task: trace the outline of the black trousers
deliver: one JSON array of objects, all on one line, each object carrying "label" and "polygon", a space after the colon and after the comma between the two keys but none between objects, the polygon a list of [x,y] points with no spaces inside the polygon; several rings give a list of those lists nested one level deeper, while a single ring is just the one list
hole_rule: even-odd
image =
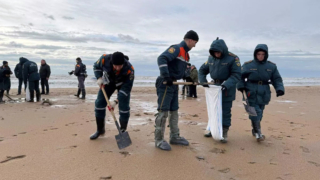
[{"label": "black trousers", "polygon": [[37,81],[29,81],[29,86],[30,94],[33,94],[35,90],[36,92],[36,94],[40,94],[39,85],[39,80],[35,80]]},{"label": "black trousers", "polygon": [[197,97],[197,91],[196,87],[198,86],[194,85],[189,85],[189,96],[192,97]]},{"label": "black trousers", "polygon": [[48,80],[45,78],[41,78],[41,89],[42,91],[40,92],[45,93],[45,92],[44,85],[46,89],[46,93],[49,93],[49,87]]},{"label": "black trousers", "polygon": [[[21,94],[22,84],[24,82],[23,79],[19,79],[21,78],[17,79],[19,80],[18,90],[18,94]],[[26,84],[24,83],[24,90],[26,88]]]}]

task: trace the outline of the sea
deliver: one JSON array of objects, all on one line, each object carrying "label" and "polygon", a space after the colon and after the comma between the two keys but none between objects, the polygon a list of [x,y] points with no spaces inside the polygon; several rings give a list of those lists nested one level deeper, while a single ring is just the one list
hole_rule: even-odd
[{"label": "sea", "polygon": [[[77,78],[76,76],[72,75],[71,76],[67,75],[52,75],[49,80],[49,84],[50,88],[77,88],[78,83]],[[320,78],[283,78],[284,84],[286,86],[320,86]],[[134,82],[134,87],[153,87],[155,86],[155,82],[157,77],[153,76],[136,76]],[[88,87],[97,87],[96,83],[96,79],[93,75],[89,75],[86,79],[85,82],[85,86]],[[18,80],[12,76],[11,81],[11,88],[17,88],[18,84]],[[207,81],[210,81],[209,77]]]}]

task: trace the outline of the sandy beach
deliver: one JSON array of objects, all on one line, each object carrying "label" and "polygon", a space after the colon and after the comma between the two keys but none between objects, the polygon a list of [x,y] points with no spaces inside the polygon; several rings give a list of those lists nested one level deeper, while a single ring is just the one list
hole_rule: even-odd
[{"label": "sandy beach", "polygon": [[[308,87],[286,87],[286,95],[277,99],[273,90],[272,100],[265,110],[262,122],[262,131],[267,140],[259,144],[251,134],[251,124],[244,110],[239,91],[232,107],[232,125],[229,132],[229,142],[224,144],[203,136],[207,121],[207,111],[203,87],[198,87],[198,99],[180,97],[179,122],[181,135],[190,141],[190,146],[186,147],[172,145],[172,151],[167,152],[154,148],[154,125],[157,96],[153,87],[134,87],[131,98],[131,117],[129,123],[128,131],[133,143],[130,147],[123,150],[118,149],[115,139],[117,131],[109,111],[106,117],[106,134],[95,141],[89,140],[89,136],[96,131],[94,111],[94,103],[98,88],[91,88],[87,90],[87,100],[80,100],[73,96],[77,89],[51,89],[50,96],[41,96],[51,100],[54,105],[42,105],[41,102],[35,103],[19,102],[15,103],[9,102],[0,105],[0,180],[73,179],[116,179],[137,179],[141,180],[150,179],[162,179],[237,180],[241,179],[250,180],[264,179],[292,180],[299,179],[318,180],[320,176],[320,123],[319,119],[320,93],[320,86]],[[167,128],[165,138],[169,139],[169,128]],[[14,100],[23,97],[11,95]],[[9,93],[16,94],[14,89]]]}]

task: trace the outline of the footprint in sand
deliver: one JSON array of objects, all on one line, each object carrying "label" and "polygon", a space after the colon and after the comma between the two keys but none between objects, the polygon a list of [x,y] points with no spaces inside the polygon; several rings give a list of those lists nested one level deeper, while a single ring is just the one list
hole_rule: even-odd
[{"label": "footprint in sand", "polygon": [[230,168],[224,168],[226,169],[217,170],[222,173],[226,173],[230,172]]},{"label": "footprint in sand", "polygon": [[123,157],[125,157],[129,155],[130,155],[130,153],[126,151],[120,151],[122,152],[118,152],[123,155],[125,156]]},{"label": "footprint in sand", "polygon": [[316,167],[320,167],[320,164],[312,161],[308,161],[308,163],[315,165]]},{"label": "footprint in sand", "polygon": [[3,161],[0,162],[1,163],[5,163],[12,160],[16,159],[20,159],[26,157],[26,155],[21,155],[17,156],[7,156],[7,159]]},{"label": "footprint in sand", "polygon": [[215,148],[209,151],[210,152],[218,154],[223,154],[227,151],[224,149]]},{"label": "footprint in sand", "polygon": [[255,164],[257,162],[247,162],[250,164]]},{"label": "footprint in sand", "polygon": [[310,153],[309,149],[305,147],[301,146],[300,147],[304,153]]},{"label": "footprint in sand", "polygon": [[112,179],[112,176],[108,176],[104,177],[100,177],[100,180],[103,180]]},{"label": "footprint in sand", "polygon": [[21,134],[26,134],[28,132],[20,132],[22,133],[18,133]]},{"label": "footprint in sand", "polygon": [[196,157],[199,161],[204,160],[205,160],[205,157],[201,156],[196,156]]}]

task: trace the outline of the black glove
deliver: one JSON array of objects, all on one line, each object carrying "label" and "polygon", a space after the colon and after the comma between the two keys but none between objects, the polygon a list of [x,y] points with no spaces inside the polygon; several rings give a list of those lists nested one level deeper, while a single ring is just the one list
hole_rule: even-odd
[{"label": "black glove", "polygon": [[276,91],[277,97],[285,95],[284,94],[284,92],[282,90],[278,90]]},{"label": "black glove", "polygon": [[223,91],[228,89],[223,85],[221,85],[221,90]]},{"label": "black glove", "polygon": [[165,81],[167,86],[172,86],[173,84],[173,82],[171,78],[169,77],[165,77],[164,80]]},{"label": "black glove", "polygon": [[246,88],[240,88],[237,90],[243,93],[245,90],[246,92]]},{"label": "black glove", "polygon": [[201,86],[208,88],[209,88],[209,85],[205,84]]}]

